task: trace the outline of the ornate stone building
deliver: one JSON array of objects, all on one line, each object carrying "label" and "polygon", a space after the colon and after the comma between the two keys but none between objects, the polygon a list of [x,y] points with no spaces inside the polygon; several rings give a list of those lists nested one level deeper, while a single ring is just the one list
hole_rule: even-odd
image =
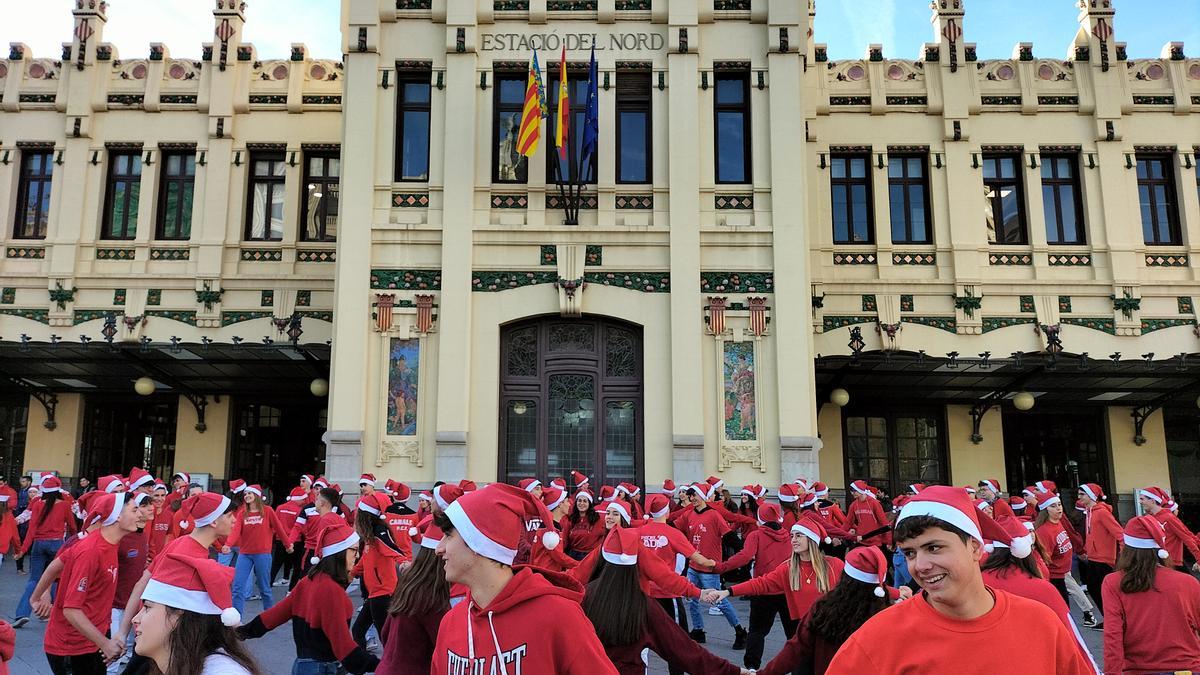
[{"label": "ornate stone building", "polygon": [[[960,0],[934,1],[930,43],[867,46],[862,59],[831,62],[813,29],[813,3],[776,0],[348,0],[343,3],[343,62],[312,60],[299,44],[287,61],[261,60],[240,38],[240,9],[218,0],[213,41],[200,62],[175,62],[156,44],[146,61],[119,61],[100,36],[105,14],[86,1],[61,61],[34,59],[18,44],[0,75],[0,203],[6,222],[0,350],[11,419],[29,409],[23,467],[78,472],[95,427],[92,402],[128,392],[140,372],[174,396],[171,466],[224,476],[272,467],[287,484],[294,467],[321,469],[344,484],[364,469],[424,486],[437,479],[507,480],[585,470],[598,481],[679,482],[717,473],[732,485],[818,476],[836,490],[862,476],[894,494],[913,482],[967,483],[994,476],[1014,490],[1045,476],[1065,485],[1098,480],[1126,504],[1136,485],[1169,483],[1183,500],[1200,499],[1200,383],[1196,328],[1200,63],[1170,42],[1156,59],[1126,53],[1111,2],[1081,1],[1078,33],[1070,45],[1017,44],[1010,59],[979,60]],[[164,187],[179,182],[162,162],[182,148],[196,161],[190,235],[163,237]],[[537,51],[549,109],[536,154],[518,153],[530,58]],[[554,124],[561,67],[572,101],[566,161],[556,160]],[[595,47],[597,143],[593,163],[583,165],[590,55]],[[270,411],[320,422],[299,438],[246,425],[267,406],[267,425],[291,429]],[[142,160],[135,227],[116,203],[137,182],[120,161]],[[29,194],[50,184],[41,236],[28,236]],[[307,392],[330,361],[328,408]],[[45,398],[57,394],[59,429],[44,430]],[[123,364],[118,377],[97,379],[115,352]],[[292,450],[323,430],[326,450]],[[209,429],[199,435],[193,422],[203,396]],[[264,455],[254,433],[285,450]],[[162,310],[137,304],[158,289]],[[106,320],[118,333],[105,347]]]}]

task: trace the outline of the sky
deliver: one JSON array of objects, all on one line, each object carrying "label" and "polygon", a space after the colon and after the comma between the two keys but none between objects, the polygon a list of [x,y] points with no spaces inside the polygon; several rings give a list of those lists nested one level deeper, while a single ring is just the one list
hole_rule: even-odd
[{"label": "sky", "polygon": [[[928,0],[817,0],[816,40],[828,44],[830,59],[860,58],[870,43],[883,43],[886,57],[916,59],[922,44],[933,39]],[[966,0],[965,41],[978,43],[978,58],[1009,58],[1016,42],[1032,42],[1038,57],[1063,58],[1078,28],[1076,0]],[[212,0],[109,0],[109,21],[105,30],[105,40],[115,45],[121,58],[145,57],[151,42],[164,42],[174,57],[199,57],[201,43],[213,40]],[[306,43],[312,56],[336,59],[340,54],[340,0],[248,0],[245,39],[254,43],[261,58],[283,58],[289,54],[292,41]],[[1188,56],[1200,55],[1200,0],[1115,0],[1117,40],[1127,42],[1130,58],[1157,57],[1166,41],[1183,41]],[[16,8],[6,6],[0,26],[0,44],[23,42],[30,45],[35,56],[56,58],[72,33],[71,0],[22,1]],[[0,0],[0,5],[14,5],[17,0]]]}]

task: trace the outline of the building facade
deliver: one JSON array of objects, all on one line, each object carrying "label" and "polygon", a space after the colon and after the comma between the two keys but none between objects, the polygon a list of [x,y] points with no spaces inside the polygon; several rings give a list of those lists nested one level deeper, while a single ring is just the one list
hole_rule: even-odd
[{"label": "building facade", "polygon": [[[997,476],[1013,491],[1046,476],[1064,485],[1101,481],[1125,507],[1139,484],[1170,485],[1183,500],[1200,499],[1200,372],[1194,304],[1199,227],[1200,63],[1171,42],[1156,59],[1127,54],[1109,1],[1081,1],[1078,34],[1069,46],[1015,45],[1011,59],[978,60],[961,1],[933,2],[931,39],[906,59],[869,44],[862,59],[832,62],[814,31],[814,4],[773,0],[345,0],[341,62],[312,59],[301,44],[284,60],[262,60],[241,37],[241,4],[217,0],[213,39],[201,61],[177,63],[157,44],[146,60],[119,61],[102,39],[104,5],[83,0],[61,61],[34,58],[15,44],[0,81],[0,202],[7,219],[0,325],[11,420],[27,409],[22,468],[86,472],[97,429],[96,401],[134,400],[132,380],[152,377],[174,422],[168,466],[213,475],[268,471],[286,485],[295,469],[320,470],[347,485],[362,470],[424,486],[438,479],[511,480],[583,470],[599,482],[693,480],[715,473],[732,485],[818,477],[836,490],[861,476],[893,494],[916,482],[970,483]],[[548,108],[535,154],[519,153],[532,53],[538,53]],[[195,161],[190,233],[163,227],[184,220],[167,187],[186,184],[163,163],[185,155]],[[594,162],[583,163],[590,57],[596,54]],[[563,71],[571,101],[565,158],[557,158],[555,114]],[[57,429],[44,428],[50,394],[57,396]],[[312,395],[329,378],[329,400]]]}]

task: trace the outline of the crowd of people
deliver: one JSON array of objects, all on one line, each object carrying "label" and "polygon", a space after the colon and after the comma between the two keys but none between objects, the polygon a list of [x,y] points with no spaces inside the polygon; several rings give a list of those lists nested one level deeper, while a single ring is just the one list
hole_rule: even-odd
[{"label": "crowd of people", "polygon": [[[273,507],[261,486],[232,479],[225,494],[207,491],[181,471],[165,484],[138,467],[125,476],[112,474],[72,495],[55,475],[23,477],[20,493],[0,480],[0,562],[10,553],[29,575],[10,625],[0,620],[0,659],[12,658],[12,634],[36,616],[47,621],[43,650],[53,673],[164,673],[168,675],[259,675],[251,641],[290,622],[295,649],[292,675],[351,673],[474,675],[645,673],[649,650],[665,660],[673,674],[991,672],[1080,674],[1200,671],[1200,582],[1184,566],[1184,551],[1200,561],[1200,541],[1177,517],[1171,495],[1157,486],[1138,490],[1141,515],[1118,523],[1101,486],[1089,482],[1072,495],[1043,480],[1007,498],[995,478],[967,487],[913,485],[890,499],[864,480],[853,481],[845,510],[831,499],[827,485],[801,478],[774,491],[754,484],[730,491],[719,477],[677,486],[670,480],[653,490],[626,483],[594,487],[579,471],[545,483],[530,477],[516,485],[439,482],[416,497],[405,483],[362,475],[353,504],[325,477],[306,475]],[[708,616],[729,622],[742,663],[732,663],[704,648]],[[1084,628],[1103,631],[1103,670],[1098,667],[1068,609],[1077,603]],[[764,642],[778,619],[788,641],[765,665]],[[745,623],[729,596],[750,598]],[[363,599],[358,614],[346,590],[355,583]],[[245,605],[257,598],[263,611],[247,621]],[[289,586],[277,603],[275,585]]]}]

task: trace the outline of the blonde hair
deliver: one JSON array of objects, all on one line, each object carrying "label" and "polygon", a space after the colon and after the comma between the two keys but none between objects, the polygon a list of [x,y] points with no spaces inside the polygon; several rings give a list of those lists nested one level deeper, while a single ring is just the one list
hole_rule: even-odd
[{"label": "blonde hair", "polygon": [[[830,590],[829,569],[825,556],[811,539],[804,537],[807,546],[815,576],[818,593],[824,594]],[[793,551],[789,564],[789,584],[792,591],[799,591],[802,584],[801,577],[801,567],[802,561],[799,553]]]}]

